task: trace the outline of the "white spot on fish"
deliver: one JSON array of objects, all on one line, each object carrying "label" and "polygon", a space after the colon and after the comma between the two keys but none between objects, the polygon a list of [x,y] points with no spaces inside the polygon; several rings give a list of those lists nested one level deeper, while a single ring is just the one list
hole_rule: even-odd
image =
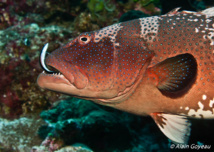
[{"label": "white spot on fish", "polygon": [[210,19],[206,19],[206,23],[209,23],[213,20]]},{"label": "white spot on fish", "polygon": [[197,17],[201,17],[201,14],[196,14]]},{"label": "white spot on fish", "polygon": [[214,103],[214,97],[213,100],[210,100],[209,105],[211,108],[213,107]]},{"label": "white spot on fish", "polygon": [[204,108],[204,106],[199,100],[198,104],[201,110],[202,109]]},{"label": "white spot on fish", "polygon": [[199,29],[197,28],[195,28],[195,32],[198,33],[199,31]]},{"label": "white spot on fish", "polygon": [[189,110],[189,107],[186,107],[185,110]]},{"label": "white spot on fish", "polygon": [[115,43],[115,46],[120,46],[120,44],[119,43]]},{"label": "white spot on fish", "polygon": [[213,41],[214,35],[214,29],[212,28],[208,28],[209,32],[210,31],[207,36],[210,40],[211,40],[210,45],[214,45],[214,39]]},{"label": "white spot on fish", "polygon": [[[161,18],[157,16],[153,16],[153,17],[142,18],[138,19],[140,20],[141,30],[141,37],[148,41],[153,41],[153,40],[156,36],[158,32],[159,22],[158,20]],[[150,35],[148,34],[152,33],[156,34],[154,35]]]},{"label": "white spot on fish", "polygon": [[194,109],[190,109],[188,113],[189,116],[196,116],[194,117],[201,118],[203,115],[203,118],[213,118],[214,116],[213,112],[209,110],[203,110],[204,106],[200,101],[198,103],[199,109],[195,110]]},{"label": "white spot on fish", "polygon": [[207,96],[206,95],[202,95],[202,99],[205,100],[207,99]]},{"label": "white spot on fish", "polygon": [[[196,19],[186,19],[189,21],[194,22],[198,22],[198,21],[197,17]],[[191,18],[193,17],[191,16],[190,16]]]},{"label": "white spot on fish", "polygon": [[99,42],[102,38],[107,37],[109,37],[113,43],[115,42],[115,38],[118,32],[121,28],[123,28],[120,24],[120,23],[116,24],[115,24],[101,29],[96,32],[95,35],[94,42]]}]

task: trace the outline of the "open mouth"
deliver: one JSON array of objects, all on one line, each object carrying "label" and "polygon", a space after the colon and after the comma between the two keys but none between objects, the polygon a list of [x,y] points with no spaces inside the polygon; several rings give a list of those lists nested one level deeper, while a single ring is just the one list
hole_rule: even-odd
[{"label": "open mouth", "polygon": [[47,74],[61,74],[60,71],[59,71],[53,67],[49,66],[50,67],[46,66],[45,62],[45,58],[48,47],[48,45],[50,44],[46,43],[43,48],[40,55],[40,63],[42,67]]},{"label": "open mouth", "polygon": [[[42,67],[44,71],[42,72],[40,78],[41,76],[44,77],[49,77],[48,80],[48,81],[52,81],[51,80],[55,82],[53,83],[65,83],[70,85],[71,81],[69,84],[69,81],[59,70],[52,66],[48,65],[46,65],[45,60],[46,54],[48,47],[48,43],[46,43],[43,48],[40,55],[40,61],[41,67]],[[52,80],[53,79],[55,80]]]},{"label": "open mouth", "polygon": [[48,48],[48,44],[49,43],[45,44],[41,52],[40,57],[40,63],[45,72],[41,73],[37,80],[38,85],[41,87],[46,88],[50,88],[50,84],[55,86],[55,89],[57,89],[57,85],[60,85],[65,84],[70,86],[74,86],[78,89],[82,89],[86,87],[88,83],[88,79],[84,72],[77,66],[70,63],[65,60],[64,59],[63,55],[61,55],[61,52],[63,52],[63,48],[60,48],[56,50],[47,56],[47,60],[46,57],[46,53]]}]

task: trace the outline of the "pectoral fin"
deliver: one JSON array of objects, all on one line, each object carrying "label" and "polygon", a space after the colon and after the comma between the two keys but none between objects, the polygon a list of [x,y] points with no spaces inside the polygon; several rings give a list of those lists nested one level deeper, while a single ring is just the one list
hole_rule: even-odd
[{"label": "pectoral fin", "polygon": [[149,77],[155,80],[156,80],[156,85],[159,90],[165,92],[178,93],[176,92],[181,91],[190,85],[191,85],[197,74],[197,63],[194,57],[190,54],[182,54],[171,58],[167,58],[167,59],[148,69],[148,73]]},{"label": "pectoral fin", "polygon": [[177,115],[162,113],[152,113],[151,116],[154,120],[162,132],[171,140],[175,143],[183,144],[187,144],[190,135],[191,127],[190,129],[191,124],[185,116]]}]

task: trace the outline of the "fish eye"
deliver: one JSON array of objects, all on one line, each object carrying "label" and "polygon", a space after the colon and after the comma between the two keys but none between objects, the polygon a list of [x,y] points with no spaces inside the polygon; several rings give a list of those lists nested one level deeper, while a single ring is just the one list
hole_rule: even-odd
[{"label": "fish eye", "polygon": [[79,39],[79,43],[82,44],[87,44],[90,40],[91,38],[87,35],[82,35],[84,36],[80,36]]},{"label": "fish eye", "polygon": [[87,37],[81,37],[81,41],[87,42],[85,41],[87,41]]}]

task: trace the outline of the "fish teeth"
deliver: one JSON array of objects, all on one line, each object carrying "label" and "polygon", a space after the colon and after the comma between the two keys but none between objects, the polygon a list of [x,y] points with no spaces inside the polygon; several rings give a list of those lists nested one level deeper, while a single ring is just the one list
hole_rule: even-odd
[{"label": "fish teeth", "polygon": [[63,74],[59,73],[52,73],[52,75],[59,75],[59,76]]}]

